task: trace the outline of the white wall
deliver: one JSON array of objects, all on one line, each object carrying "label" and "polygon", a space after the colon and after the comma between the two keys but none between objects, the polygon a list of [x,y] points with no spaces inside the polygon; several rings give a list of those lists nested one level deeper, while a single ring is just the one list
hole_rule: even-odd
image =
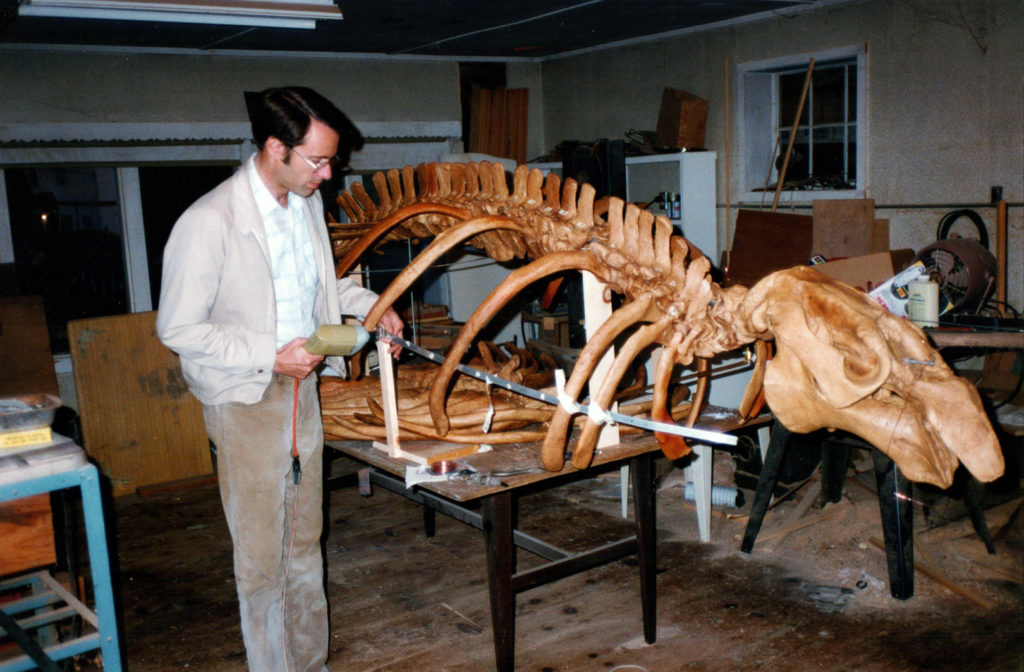
[{"label": "white wall", "polygon": [[[707,147],[718,152],[719,235],[724,239],[725,149],[725,59],[729,58],[732,107],[736,108],[736,66],[740,63],[864,44],[867,49],[868,129],[866,197],[875,199],[879,218],[890,218],[890,247],[919,249],[934,240],[939,218],[956,207],[988,203],[990,186],[1001,185],[1010,204],[1008,297],[1018,310],[1024,299],[1024,231],[1024,80],[1024,17],[1019,0],[901,0],[864,0],[826,4],[823,8],[628,46],[543,62],[545,140],[551,148],[562,140],[619,137],[629,128],[655,129],[662,87],[671,86],[692,92],[709,100]],[[733,197],[738,193],[737,118],[734,110],[730,126]],[[976,208],[986,221],[993,241],[994,207]]]},{"label": "white wall", "polygon": [[241,92],[285,85],[311,86],[334,102],[355,121],[447,121],[460,119],[458,71],[456,62],[408,58],[390,59],[286,55],[241,55],[230,52],[199,53],[194,51],[133,53],[122,50],[24,48],[0,45],[0,119],[4,124],[57,122],[200,123],[247,121]]}]

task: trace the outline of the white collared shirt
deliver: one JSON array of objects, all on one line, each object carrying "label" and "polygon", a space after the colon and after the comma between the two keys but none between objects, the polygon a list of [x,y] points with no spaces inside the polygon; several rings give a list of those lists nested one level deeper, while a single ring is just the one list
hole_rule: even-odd
[{"label": "white collared shirt", "polygon": [[316,327],[313,312],[318,280],[309,223],[309,209],[302,197],[289,191],[287,208],[280,205],[263,182],[254,166],[254,154],[247,163],[250,184],[264,225],[267,247],[270,258],[276,304],[277,330],[276,339],[278,348],[295,338],[310,336]]}]

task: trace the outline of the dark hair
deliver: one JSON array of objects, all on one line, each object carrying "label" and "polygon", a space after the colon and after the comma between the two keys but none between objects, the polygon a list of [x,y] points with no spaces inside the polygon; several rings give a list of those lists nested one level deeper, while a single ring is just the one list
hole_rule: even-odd
[{"label": "dark hair", "polygon": [[316,119],[339,134],[338,155],[346,165],[350,154],[362,148],[363,138],[360,132],[344,113],[328,100],[311,88],[292,86],[268,89],[258,92],[243,92],[255,143],[261,151],[268,137],[273,136],[290,148],[300,144],[308,131],[311,119]]}]

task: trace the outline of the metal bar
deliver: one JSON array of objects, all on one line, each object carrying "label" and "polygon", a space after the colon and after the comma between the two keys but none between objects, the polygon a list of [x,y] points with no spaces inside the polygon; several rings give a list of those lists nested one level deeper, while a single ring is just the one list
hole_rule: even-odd
[{"label": "metal bar", "polygon": [[105,672],[122,672],[122,663],[118,625],[114,601],[110,559],[108,551],[105,522],[97,468],[91,464],[78,470],[83,509],[94,595],[95,609],[100,637],[100,645]]},{"label": "metal bar", "polygon": [[[91,634],[63,642],[59,644],[50,646],[45,649],[51,660],[58,661],[99,649],[99,633],[91,633]],[[26,654],[5,660],[0,667],[0,672],[24,672],[38,669],[34,661]]]},{"label": "metal bar", "polygon": [[17,644],[42,672],[62,672],[34,639],[28,636],[15,620],[5,612],[0,609],[0,625],[11,639]]},{"label": "metal bar", "polygon": [[41,608],[60,602],[60,598],[52,592],[48,592],[35,593],[25,597],[0,605],[0,610],[12,616],[23,612]]},{"label": "metal bar", "polygon": [[[616,423],[658,432],[678,435],[695,440],[714,444],[737,445],[738,440],[736,436],[714,431],[682,426],[640,418],[612,411],[605,411],[606,416]],[[492,374],[458,363],[456,369],[465,374],[480,380],[539,401],[555,405],[561,404],[557,396],[521,385]],[[414,353],[431,361],[440,364],[446,361],[444,357],[402,338],[379,331],[378,338],[389,339]],[[591,410],[588,405],[572,402],[576,412],[589,415]]]},{"label": "metal bar", "polygon": [[88,607],[61,585],[48,573],[41,573],[40,577],[45,584],[65,602],[69,605],[86,621],[99,630],[99,621],[95,613],[91,611]]},{"label": "metal bar", "polygon": [[[44,612],[28,617],[20,619],[16,619],[19,626],[24,630],[28,630],[43,627],[70,618],[76,614],[75,610],[69,606],[58,609]],[[6,635],[5,631],[0,626],[0,638]]]}]

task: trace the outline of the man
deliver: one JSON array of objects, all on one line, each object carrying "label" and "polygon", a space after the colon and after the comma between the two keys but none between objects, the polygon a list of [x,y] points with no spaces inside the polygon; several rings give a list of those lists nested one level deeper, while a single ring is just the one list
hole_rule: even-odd
[{"label": "man", "polygon": [[[378,296],[346,278],[337,281],[318,186],[362,146],[362,137],[346,116],[325,98],[308,88],[286,87],[245,94],[257,151],[237,173],[191,205],[176,223],[166,246],[157,327],[159,338],[180,356],[182,370],[192,392],[202,404],[207,431],[216,448],[221,498],[234,545],[234,566],[248,663],[252,672],[323,672],[329,637],[321,548],[323,438],[315,371],[325,358],[306,352],[302,345],[318,324],[341,322],[342,313],[364,317]],[[400,334],[403,324],[392,309],[380,322],[389,333]],[[345,372],[341,358],[328,358],[333,369]]]}]

